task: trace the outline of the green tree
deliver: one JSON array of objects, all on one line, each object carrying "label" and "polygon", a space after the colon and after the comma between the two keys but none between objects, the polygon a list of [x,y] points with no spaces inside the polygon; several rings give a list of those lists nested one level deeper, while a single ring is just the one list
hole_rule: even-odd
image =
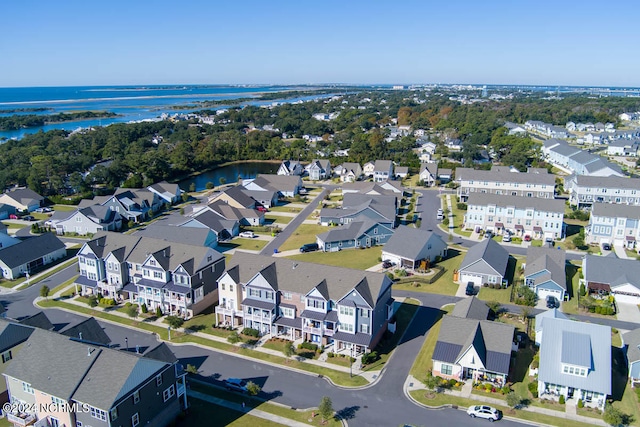
[{"label": "green tree", "polygon": [[257,384],[251,381],[249,381],[246,386],[247,390],[247,393],[251,396],[257,396],[261,391],[261,387]]},{"label": "green tree", "polygon": [[283,353],[286,358],[290,358],[291,357],[296,353],[294,347],[290,342],[286,342],[285,346],[283,348]]},{"label": "green tree", "polygon": [[136,305],[131,305],[125,308],[125,312],[129,317],[133,318],[137,318],[139,313],[139,307]]},{"label": "green tree", "polygon": [[426,378],[424,382],[424,383],[428,390],[437,390],[441,382],[441,378],[436,376],[432,375],[432,373],[429,373]]},{"label": "green tree", "polygon": [[516,409],[522,402],[522,397],[515,392],[511,390],[506,396],[506,401],[508,405],[512,408]]},{"label": "green tree", "polygon": [[40,288],[40,296],[48,299],[49,293],[50,295],[50,290],[48,286],[45,285]]},{"label": "green tree", "polygon": [[184,319],[178,316],[169,315],[171,316],[166,316],[165,320],[166,322],[171,328],[176,329],[180,328],[184,323]]},{"label": "green tree", "polygon": [[227,337],[227,341],[232,344],[235,344],[241,341],[242,341],[242,339],[239,334],[235,331],[234,331]]},{"label": "green tree", "polygon": [[323,423],[325,423],[329,420],[334,417],[334,410],[332,404],[331,398],[327,396],[323,396],[319,405],[318,411]]},{"label": "green tree", "polygon": [[[196,184],[193,182],[192,182],[189,187],[189,192],[195,192],[196,190]],[[188,197],[187,195],[187,199],[188,201]],[[185,199],[184,201],[186,201]]]},{"label": "green tree", "polygon": [[98,298],[96,295],[92,295],[88,297],[87,304],[92,308],[97,306],[98,304]]},{"label": "green tree", "polygon": [[615,427],[626,426],[633,422],[633,417],[630,416],[624,413],[619,409],[608,403],[605,408],[603,416],[603,420],[608,424]]}]

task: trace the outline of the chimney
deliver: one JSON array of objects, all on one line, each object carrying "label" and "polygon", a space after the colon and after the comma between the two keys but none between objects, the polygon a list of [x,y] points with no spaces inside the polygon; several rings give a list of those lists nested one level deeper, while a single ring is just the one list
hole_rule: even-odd
[{"label": "chimney", "polygon": [[82,332],[79,332],[79,339],[82,340]]}]

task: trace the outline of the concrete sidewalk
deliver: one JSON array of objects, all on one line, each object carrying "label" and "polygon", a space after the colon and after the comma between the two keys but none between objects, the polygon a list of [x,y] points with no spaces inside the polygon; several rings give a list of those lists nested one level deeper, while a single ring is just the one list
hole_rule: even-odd
[{"label": "concrete sidewalk", "polygon": [[[576,413],[575,405],[565,404],[565,412],[534,406],[525,406],[518,410],[542,414],[558,418],[559,420],[564,419],[605,427],[609,425],[601,419],[578,415]],[[472,387],[468,380],[460,391],[450,390],[443,392],[448,395],[460,397],[486,403],[490,405],[503,407],[507,405],[505,400],[479,394],[472,394]],[[410,398],[409,392],[416,390],[426,390],[425,385],[410,374],[405,382],[404,389],[406,395],[415,403],[422,406],[426,406]],[[505,418],[516,420],[521,422],[523,419],[506,416]]]}]

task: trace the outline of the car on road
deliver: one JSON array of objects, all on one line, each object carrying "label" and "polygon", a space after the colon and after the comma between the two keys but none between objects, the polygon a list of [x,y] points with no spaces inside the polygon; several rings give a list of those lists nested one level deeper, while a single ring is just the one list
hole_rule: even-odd
[{"label": "car on road", "polygon": [[556,303],[556,299],[555,297],[551,295],[547,295],[546,300],[546,304],[547,308],[551,309],[557,307]]},{"label": "car on road", "polygon": [[444,218],[443,214],[438,214],[436,218],[440,221],[444,219]]},{"label": "car on road", "polygon": [[244,231],[240,233],[239,232],[239,237],[246,238],[254,238],[255,236],[254,232],[252,231]]},{"label": "car on road", "polygon": [[602,249],[608,251],[612,250],[611,249],[611,245],[608,243],[602,243]]},{"label": "car on road", "polygon": [[394,265],[395,264],[388,260],[384,260],[382,264],[382,267],[386,269],[390,268],[394,266]]},{"label": "car on road", "polygon": [[39,208],[35,209],[35,212],[40,213],[48,213],[52,211],[52,209],[47,207],[41,207],[43,208]]},{"label": "car on road", "polygon": [[319,248],[319,247],[317,243],[311,243],[307,244],[305,244],[299,248],[301,253],[317,251]]},{"label": "car on road", "polygon": [[20,219],[27,221],[35,221],[35,217],[31,215],[27,215],[25,216],[24,216]]},{"label": "car on road", "polygon": [[511,242],[511,236],[507,234],[508,235],[504,235],[502,239],[502,242]]},{"label": "car on road", "polygon": [[487,419],[492,422],[501,419],[501,412],[495,408],[489,406],[479,405],[469,406],[467,413],[471,418],[482,418]]},{"label": "car on road", "polygon": [[531,236],[529,235],[525,235],[524,237],[524,241],[529,242],[531,241]]},{"label": "car on road", "polygon": [[236,378],[229,378],[224,381],[224,386],[227,390],[231,391],[235,391],[243,393],[247,393],[247,382],[243,380]]},{"label": "car on road", "polygon": [[467,296],[471,296],[475,294],[475,287],[474,282],[468,282],[466,286],[465,293]]}]

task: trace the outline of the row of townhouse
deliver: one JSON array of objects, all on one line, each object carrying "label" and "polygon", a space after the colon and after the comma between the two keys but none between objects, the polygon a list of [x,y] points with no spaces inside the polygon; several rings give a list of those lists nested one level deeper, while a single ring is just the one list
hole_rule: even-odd
[{"label": "row of townhouse", "polygon": [[464,228],[475,230],[485,230],[494,232],[498,234],[512,234],[518,236],[528,235],[536,239],[548,238],[559,239],[563,237],[564,229],[563,225],[565,204],[563,200],[557,199],[546,199],[530,197],[508,196],[493,194],[471,193],[467,201],[468,206],[464,219]]},{"label": "row of townhouse", "polygon": [[640,141],[636,140],[620,139],[609,142],[606,153],[610,156],[616,156],[637,157],[640,150]]},{"label": "row of townhouse", "polygon": [[578,148],[570,146],[567,142],[556,139],[549,139],[544,142],[542,149],[542,155],[543,159],[571,173],[582,175],[599,176],[603,177],[612,176],[624,176],[620,167],[606,160],[599,156]]},{"label": "row of townhouse", "polygon": [[601,122],[598,122],[594,124],[590,122],[584,123],[577,123],[570,121],[566,123],[565,128],[570,131],[587,132],[615,132],[615,124],[609,122],[605,124]]},{"label": "row of townhouse", "polygon": [[226,271],[218,281],[219,302],[215,310],[217,323],[256,329],[262,334],[269,334],[294,340],[299,338],[325,346],[333,344],[335,352],[352,350],[357,354],[371,351],[381,339],[393,314],[392,282],[385,274],[309,263],[286,259],[236,252],[230,261]]},{"label": "row of townhouse", "polygon": [[552,124],[547,123],[540,121],[530,120],[525,122],[524,127],[527,131],[533,131],[544,135],[551,138],[568,138],[572,136],[567,130],[567,129],[561,126],[556,126]]},{"label": "row of townhouse", "polygon": [[569,202],[571,206],[575,206],[581,209],[585,208],[589,208],[596,203],[605,203],[622,204],[640,206],[640,180],[632,178],[614,176],[604,177],[599,177],[573,174],[565,178],[564,187],[569,194]]},{"label": "row of townhouse", "polygon": [[224,257],[212,248],[199,245],[169,242],[166,240],[134,235],[105,232],[84,244],[78,253],[78,262],[80,274],[75,282],[82,287],[82,294],[101,294],[106,297],[129,301],[133,303],[145,304],[150,311],[159,308],[164,313],[187,318],[197,314],[217,301],[216,281],[224,271]]},{"label": "row of townhouse", "polygon": [[640,206],[632,205],[601,203],[593,203],[589,223],[585,230],[586,243],[591,244],[599,244],[606,243],[631,249],[635,249],[640,236]]},{"label": "row of townhouse", "polygon": [[470,195],[475,193],[525,197],[534,198],[553,199],[555,194],[555,176],[542,168],[531,168],[525,173],[521,173],[506,166],[493,166],[492,170],[477,170],[469,168],[456,168],[456,181],[459,185],[457,195],[462,202],[466,202]]},{"label": "row of townhouse", "polygon": [[6,399],[21,410],[3,411],[5,418],[15,426],[26,426],[45,427],[58,426],[95,427],[116,425],[162,427],[170,424],[187,406],[185,379],[186,373],[166,344],[161,344],[143,355],[125,351],[121,351],[74,340],[58,333],[0,320],[0,336],[2,340],[2,362],[0,366],[6,383]]}]

